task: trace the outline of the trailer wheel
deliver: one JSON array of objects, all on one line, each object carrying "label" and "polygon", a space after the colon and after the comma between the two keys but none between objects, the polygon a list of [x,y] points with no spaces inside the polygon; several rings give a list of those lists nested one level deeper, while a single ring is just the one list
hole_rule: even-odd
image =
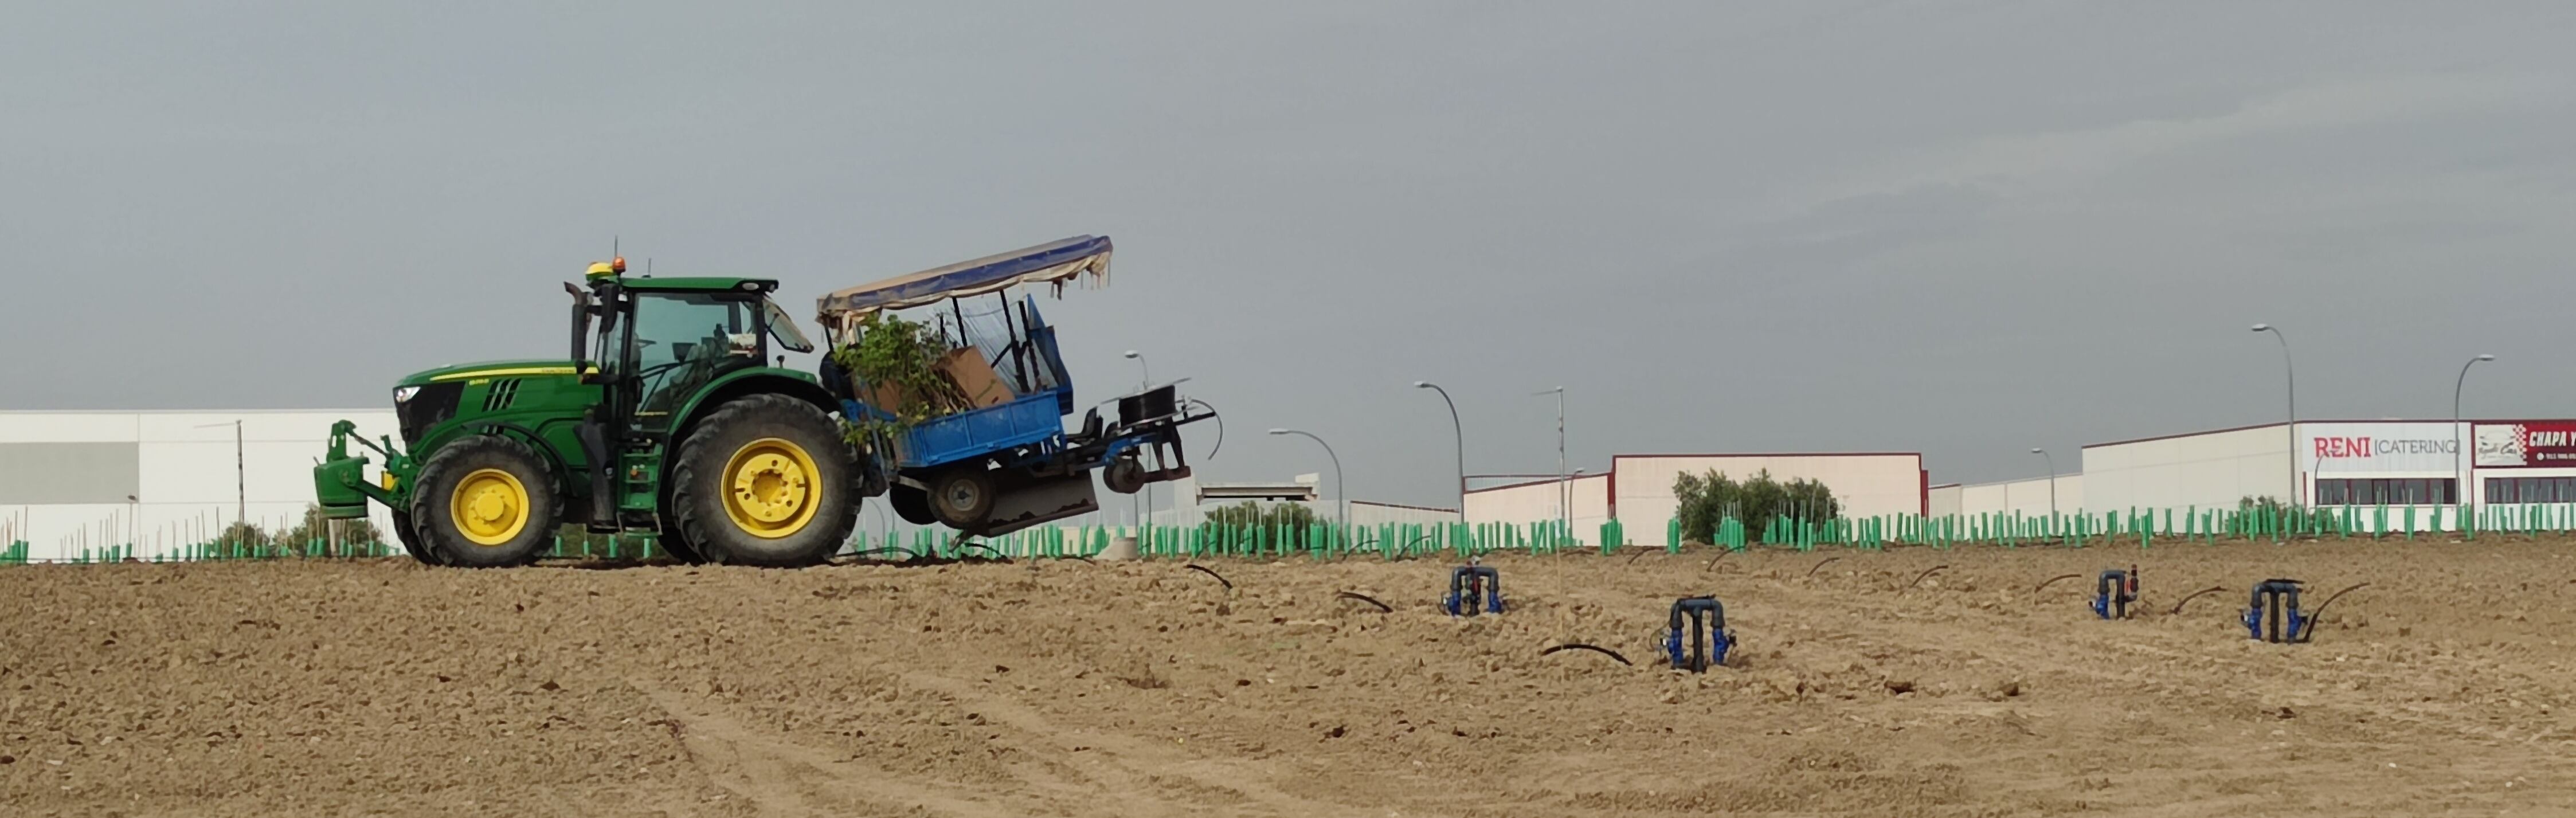
[{"label": "trailer wheel", "polygon": [[483,434],[460,439],[441,447],[423,466],[409,513],[421,549],[434,558],[433,564],[481,568],[528,564],[549,544],[559,522],[560,501],[554,477],[538,453],[521,441]]},{"label": "trailer wheel", "polygon": [[938,522],[938,518],[933,515],[928,495],[923,490],[900,485],[890,487],[887,495],[889,504],[899,518],[916,525],[931,525]]},{"label": "trailer wheel", "polygon": [[975,464],[947,469],[933,477],[929,494],[931,509],[938,522],[960,530],[969,530],[981,525],[990,516],[994,503],[994,485],[991,472]]},{"label": "trailer wheel", "polygon": [[700,422],[680,446],[671,481],[672,509],[686,546],[711,563],[777,567],[821,564],[842,547],[856,521],[854,454],[840,436],[837,424],[815,405],[781,394],[757,394],[729,401]]},{"label": "trailer wheel", "polygon": [[1103,470],[1103,480],[1107,487],[1114,492],[1122,494],[1134,494],[1145,487],[1145,470],[1139,459],[1132,455],[1118,457]]},{"label": "trailer wheel", "polygon": [[415,527],[413,519],[407,511],[393,510],[391,516],[395,536],[405,551],[417,561],[421,563],[434,566],[443,564],[442,560],[434,553],[425,548]]}]

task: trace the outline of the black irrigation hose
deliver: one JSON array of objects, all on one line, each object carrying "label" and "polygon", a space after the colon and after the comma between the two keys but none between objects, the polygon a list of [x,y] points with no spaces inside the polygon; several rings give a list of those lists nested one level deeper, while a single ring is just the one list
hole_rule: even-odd
[{"label": "black irrigation hose", "polygon": [[2169,616],[2179,615],[2185,604],[2203,595],[2226,590],[2225,586],[2214,586],[2193,593],[2180,600],[2169,612]]},{"label": "black irrigation hose", "polygon": [[1195,570],[1206,574],[1218,580],[1226,590],[1231,591],[1233,587],[1230,581],[1211,569],[1194,563],[1185,565],[1186,569]]},{"label": "black irrigation hose", "polygon": [[2367,581],[2346,588],[2329,597],[2312,611],[2307,614],[2308,627],[2299,641],[2303,643],[2312,641],[2314,628],[2324,610],[2343,595],[2370,585]]},{"label": "black irrigation hose", "polygon": [[1939,571],[1944,570],[1949,566],[1945,565],[1937,565],[1932,568],[1928,569],[1919,575],[1903,589],[1900,590],[1900,594],[1910,590],[1932,574]]},{"label": "black irrigation hose", "polygon": [[1202,458],[1212,460],[1221,449],[1224,433],[1223,419],[1213,406],[1205,401],[1194,397],[1188,399],[1188,403],[1194,403],[1206,409],[1211,417],[1217,421],[1217,436],[1211,450]]},{"label": "black irrigation hose", "polygon": [[1840,557],[1829,557],[1813,566],[1805,576],[1811,577],[1820,569],[1825,565],[1841,559]]},{"label": "black irrigation hose", "polygon": [[1369,596],[1354,592],[1342,591],[1337,593],[1336,598],[1362,601],[1374,605],[1383,612],[1392,613],[1392,608],[1385,603]]},{"label": "black irrigation hose", "polygon": [[2077,574],[2068,574],[2052,578],[2043,582],[2036,586],[2032,592],[2035,595],[2053,583],[2067,579],[2078,578],[2083,575],[2079,573]]},{"label": "black irrigation hose", "polygon": [[1719,560],[1730,553],[1734,553],[1731,550],[1720,548],[1719,553],[1708,562],[1703,568],[1703,572],[1712,570]]},{"label": "black irrigation hose", "polygon": [[1605,655],[1627,666],[1633,666],[1632,662],[1617,652],[1597,646],[1583,643],[1568,643],[1547,648],[1541,651],[1540,655],[1544,656],[1567,650],[1587,650]]},{"label": "black irrigation hose", "polygon": [[1638,559],[1651,551],[1647,549],[1640,549],[1623,563],[1623,565],[1632,565]]}]

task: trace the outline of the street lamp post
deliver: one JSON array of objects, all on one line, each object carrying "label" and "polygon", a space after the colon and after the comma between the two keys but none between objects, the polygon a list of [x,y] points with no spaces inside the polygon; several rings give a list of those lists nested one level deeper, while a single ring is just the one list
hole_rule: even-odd
[{"label": "street lamp post", "polygon": [[244,454],[243,420],[237,419],[230,423],[201,424],[194,428],[216,428],[228,425],[233,427],[236,434],[237,499],[237,523],[247,523],[246,504],[246,460]]},{"label": "street lamp post", "polygon": [[2289,470],[2289,479],[2285,495],[2282,499],[2285,506],[2302,505],[2298,499],[2299,488],[2295,460],[2297,446],[2295,398],[2295,366],[2284,334],[2276,327],[2263,323],[2256,323],[2250,330],[2257,333],[2271,333],[2280,344],[2284,356],[2287,379],[2288,407],[2289,414],[2285,426],[2288,448],[2285,457]]},{"label": "street lamp post", "polygon": [[1557,399],[1558,417],[1559,468],[1557,473],[1558,503],[1560,510],[1560,537],[1570,537],[1570,512],[1566,507],[1569,495],[1566,480],[1565,409],[1565,387],[1559,386],[1532,394],[1536,396],[1554,395]]},{"label": "street lamp post", "polygon": [[2452,500],[2465,507],[2470,504],[2468,498],[2472,497],[2471,477],[2466,473],[2464,455],[2468,447],[2460,431],[2462,418],[2461,399],[2466,374],[2477,362],[2490,362],[2497,359],[2493,354],[2479,354],[2463,364],[2455,383],[2453,426],[2455,438],[2454,463],[2456,486]]},{"label": "street lamp post", "polygon": [[1462,523],[1465,519],[1467,486],[1463,463],[1463,430],[1454,402],[1446,391],[1437,384],[1426,381],[1418,381],[1413,385],[1417,388],[1430,389],[1439,393],[1448,407],[1453,420],[1453,433],[1456,439],[1459,508]]},{"label": "street lamp post", "polygon": [[2034,447],[2029,452],[2041,455],[2047,464],[2050,477],[2051,523],[2051,533],[2054,534],[2054,527],[2058,512],[2057,497],[2055,489],[2057,480],[2057,472],[2053,464],[2053,457],[2042,448]]},{"label": "street lamp post", "polygon": [[[1139,351],[1131,349],[1123,352],[1122,357],[1137,361],[1140,367],[1140,393],[1150,388],[1150,366]],[[1140,530],[1150,523],[1150,515],[1152,508],[1152,486],[1149,482],[1138,493],[1138,499],[1144,505],[1138,521]]]},{"label": "street lamp post", "polygon": [[1341,509],[1340,513],[1341,517],[1340,524],[1348,525],[1348,493],[1341,466],[1336,455],[1326,441],[1310,432],[1283,428],[1273,428],[1267,432],[1272,435],[1297,435],[1306,437],[1315,441],[1324,448],[1334,465],[1336,491]]}]

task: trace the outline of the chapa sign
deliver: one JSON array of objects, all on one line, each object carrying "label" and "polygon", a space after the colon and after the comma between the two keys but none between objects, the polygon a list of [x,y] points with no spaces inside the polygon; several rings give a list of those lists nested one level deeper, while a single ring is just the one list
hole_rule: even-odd
[{"label": "chapa sign", "polygon": [[2551,467],[2576,468],[2576,421],[2527,421],[2518,423],[2478,424],[2474,429],[2475,465],[2481,468],[2536,468]]}]

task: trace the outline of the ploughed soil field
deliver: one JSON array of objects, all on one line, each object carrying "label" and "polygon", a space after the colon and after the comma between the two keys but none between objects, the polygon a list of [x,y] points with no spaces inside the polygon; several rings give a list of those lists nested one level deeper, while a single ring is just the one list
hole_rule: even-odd
[{"label": "ploughed soil field", "polygon": [[[1795,553],[1495,556],[1510,612],[1467,620],[1438,612],[1447,563],[1204,561],[1227,582],[1177,563],[874,565],[787,571],[667,566],[470,571],[385,562],[10,567],[0,573],[0,812],[8,815],[1477,816],[2576,815],[2576,541],[2489,537],[2473,542],[2334,542]],[[1732,665],[1696,676],[1659,667],[1656,635],[1674,598],[1714,593],[1741,642]],[[2251,584],[2269,576],[2307,580],[2306,607],[2351,584],[2371,583],[2332,604],[2309,645],[2257,644],[2236,620]],[[2138,565],[2142,612],[2132,621],[2097,621],[2087,609],[2097,571]],[[1540,652],[1572,640],[1620,652],[1634,667],[1593,651]]]}]

